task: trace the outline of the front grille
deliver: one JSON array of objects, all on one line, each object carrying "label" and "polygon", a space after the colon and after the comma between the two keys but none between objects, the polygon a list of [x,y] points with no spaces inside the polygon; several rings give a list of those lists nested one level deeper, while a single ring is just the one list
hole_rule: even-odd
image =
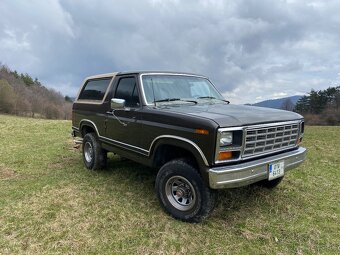
[{"label": "front grille", "polygon": [[297,142],[299,129],[299,123],[287,123],[283,124],[275,125],[263,127],[250,127],[245,130],[245,144],[243,154],[243,158],[251,157],[263,154],[267,154],[276,151],[287,149],[295,146]]}]

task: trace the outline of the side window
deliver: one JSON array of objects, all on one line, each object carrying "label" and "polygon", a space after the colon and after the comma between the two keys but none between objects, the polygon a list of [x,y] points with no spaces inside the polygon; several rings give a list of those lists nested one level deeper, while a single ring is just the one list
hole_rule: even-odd
[{"label": "side window", "polygon": [[102,100],[104,96],[108,86],[112,78],[112,77],[108,78],[91,80],[87,81],[87,82],[84,87],[80,94],[78,99],[89,100]]},{"label": "side window", "polygon": [[129,77],[125,78],[121,78],[119,81],[115,94],[114,98],[125,99],[127,108],[128,107],[139,107],[139,99],[137,87],[136,83],[136,79],[133,77]]}]

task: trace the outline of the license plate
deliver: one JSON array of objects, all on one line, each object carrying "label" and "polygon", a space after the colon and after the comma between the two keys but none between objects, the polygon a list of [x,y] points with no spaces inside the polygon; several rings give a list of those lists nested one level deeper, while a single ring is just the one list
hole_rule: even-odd
[{"label": "license plate", "polygon": [[279,161],[281,162],[272,163],[274,164],[269,164],[268,169],[269,173],[268,178],[269,181],[275,179],[284,175],[284,161]]}]

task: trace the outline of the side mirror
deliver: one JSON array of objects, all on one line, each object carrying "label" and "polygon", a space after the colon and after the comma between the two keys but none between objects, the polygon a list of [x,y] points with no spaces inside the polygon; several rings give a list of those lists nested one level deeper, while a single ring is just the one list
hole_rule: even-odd
[{"label": "side mirror", "polygon": [[111,101],[111,108],[112,110],[123,109],[125,108],[125,101],[124,99],[112,98]]}]

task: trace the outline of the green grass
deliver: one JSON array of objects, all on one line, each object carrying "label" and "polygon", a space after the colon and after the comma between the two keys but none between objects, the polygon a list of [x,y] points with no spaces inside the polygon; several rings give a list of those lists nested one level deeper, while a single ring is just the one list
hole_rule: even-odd
[{"label": "green grass", "polygon": [[89,171],[84,168],[80,152],[73,148],[70,132],[71,123],[67,121],[55,121],[31,119],[0,115],[0,254],[110,254],[119,253],[132,254],[313,254],[340,254],[340,127],[307,127],[304,144],[309,150],[308,160],[300,167],[288,173],[277,189],[271,191],[254,186],[220,192],[219,204],[209,219],[200,224],[190,224],[174,220],[162,211],[154,192],[155,171],[129,161],[122,161],[119,157],[111,156],[108,170],[96,172]]}]

